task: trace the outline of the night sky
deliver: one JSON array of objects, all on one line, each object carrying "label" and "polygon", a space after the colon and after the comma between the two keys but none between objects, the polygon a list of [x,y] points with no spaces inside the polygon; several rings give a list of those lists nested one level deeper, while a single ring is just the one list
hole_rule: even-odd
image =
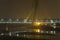
[{"label": "night sky", "polygon": [[[0,19],[1,17],[4,18],[27,18],[25,17],[30,16],[31,19],[33,14],[32,11],[32,5],[33,1],[31,0],[0,0]],[[39,0],[38,3],[37,9],[36,12],[37,16],[39,16],[39,19],[46,19],[53,18],[54,19],[59,18],[60,20],[60,0]]]}]

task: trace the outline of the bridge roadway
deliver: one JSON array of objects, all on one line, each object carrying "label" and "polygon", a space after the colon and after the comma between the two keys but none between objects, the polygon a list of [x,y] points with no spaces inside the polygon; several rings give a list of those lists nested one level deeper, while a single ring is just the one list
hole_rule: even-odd
[{"label": "bridge roadway", "polygon": [[[6,20],[2,19],[0,19],[0,23],[31,23],[34,21],[32,20],[30,19],[31,20],[21,19],[15,19],[17,20],[10,19]],[[60,23],[60,20],[58,19],[42,19],[44,20],[40,19],[42,20],[34,20],[35,21],[34,22],[38,21],[44,23]]]},{"label": "bridge roadway", "polygon": [[[1,18],[0,20],[0,24],[32,24],[33,20],[29,19],[30,20],[24,19],[10,19],[12,18],[8,19],[5,19]],[[34,22],[39,21],[37,22],[43,23],[52,24],[58,27],[59,29],[60,27],[60,19],[41,19],[39,20],[34,20]]]}]

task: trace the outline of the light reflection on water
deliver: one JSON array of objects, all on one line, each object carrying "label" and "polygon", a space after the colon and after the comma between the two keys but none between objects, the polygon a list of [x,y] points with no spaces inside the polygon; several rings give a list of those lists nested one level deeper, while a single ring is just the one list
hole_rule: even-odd
[{"label": "light reflection on water", "polygon": [[40,29],[34,29],[34,32],[40,33]]},{"label": "light reflection on water", "polygon": [[[19,37],[24,37],[24,38],[40,39],[41,38],[41,39],[55,39],[55,36],[51,36],[54,35],[52,32],[54,31],[44,31],[40,29],[28,29],[28,30],[24,30],[24,31],[22,30],[22,32],[23,34],[19,34],[19,31],[18,34],[19,34]],[[40,35],[40,33],[47,33],[43,35]],[[46,35],[46,34],[49,34],[49,35]],[[52,33],[52,35],[50,35]],[[26,33],[28,33],[26,34]],[[37,33],[35,34],[35,33]],[[50,32],[51,32],[51,33]],[[34,33],[34,34],[33,34]]]},{"label": "light reflection on water", "polygon": [[[29,38],[33,38],[40,39],[38,38],[44,39],[42,38],[47,39],[54,39],[54,36],[50,35],[37,35],[39,34],[42,33],[52,34],[51,33],[53,34],[53,31],[49,32],[51,31],[44,31],[40,29],[37,29],[33,28],[33,29],[29,27],[29,29],[27,25],[27,27],[11,27],[13,28],[9,27],[12,29],[9,30],[15,30],[13,31],[17,30],[17,31],[19,30],[21,32],[27,32],[27,34],[24,34],[20,35],[22,34],[17,34],[18,35],[16,36],[23,37]],[[31,32],[37,33],[39,33],[37,34],[29,34],[30,32],[33,33]],[[14,34],[13,32],[14,37],[16,34]],[[18,33],[20,33],[18,32],[16,32]]]}]

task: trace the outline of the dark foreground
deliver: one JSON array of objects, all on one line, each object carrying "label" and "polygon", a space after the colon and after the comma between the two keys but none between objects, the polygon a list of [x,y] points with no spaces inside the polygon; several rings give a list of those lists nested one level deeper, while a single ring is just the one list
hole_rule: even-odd
[{"label": "dark foreground", "polygon": [[48,39],[35,39],[23,38],[18,37],[14,36],[0,36],[0,40],[50,40]]}]

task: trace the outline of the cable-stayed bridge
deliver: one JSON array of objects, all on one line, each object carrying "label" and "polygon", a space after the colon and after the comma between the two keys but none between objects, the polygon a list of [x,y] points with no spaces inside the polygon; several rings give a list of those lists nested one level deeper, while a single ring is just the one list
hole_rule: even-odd
[{"label": "cable-stayed bridge", "polygon": [[[10,36],[13,36],[14,35],[14,36],[19,36],[20,37],[21,36],[22,37],[23,36],[23,37],[26,37],[29,36],[31,38],[32,35],[34,37],[33,32],[34,32],[35,35],[35,32],[37,33],[35,36],[37,36],[39,39],[40,37],[43,38],[43,37],[41,37],[43,35],[44,36],[45,35],[46,36],[46,34],[49,34],[49,36],[47,35],[46,40],[48,38],[48,39],[52,39],[55,38],[55,36],[52,36],[50,34],[55,35],[56,33],[55,30],[54,30],[56,27],[59,27],[55,25],[58,23],[58,24],[60,24],[60,19],[40,19],[40,20],[35,20],[33,21],[32,19],[26,20],[26,19],[12,19],[12,18],[9,18],[9,19],[4,19],[4,18],[2,18],[0,19],[0,26],[2,24],[4,25],[5,24],[4,28],[6,26],[6,29],[5,30],[8,30],[9,32],[8,33],[2,33],[0,35],[10,35]],[[32,24],[33,22],[40,22],[41,23],[51,24],[53,28],[53,31],[51,30],[51,31],[44,31],[44,30],[42,30],[40,31],[40,28],[37,29],[34,28],[32,29],[31,25],[28,24]],[[19,31],[12,31],[12,30],[19,30]],[[26,23],[28,26],[24,26]],[[50,27],[49,25],[48,27]],[[29,33],[30,35],[28,35]],[[39,36],[37,34],[39,34]],[[22,25],[22,28],[21,25]],[[28,26],[30,26],[28,27]],[[45,33],[47,33],[45,34]],[[51,33],[49,34],[49,33]],[[24,24],[24,25],[23,25]],[[24,27],[23,27],[24,26]],[[47,28],[47,27],[46,27]],[[45,29],[45,28],[44,28]],[[22,33],[22,34],[21,34]],[[32,33],[32,34],[31,33]],[[44,34],[43,34],[44,33]],[[41,34],[42,34],[42,35]],[[40,36],[41,35],[41,36]],[[44,38],[45,38],[45,37]]]}]

